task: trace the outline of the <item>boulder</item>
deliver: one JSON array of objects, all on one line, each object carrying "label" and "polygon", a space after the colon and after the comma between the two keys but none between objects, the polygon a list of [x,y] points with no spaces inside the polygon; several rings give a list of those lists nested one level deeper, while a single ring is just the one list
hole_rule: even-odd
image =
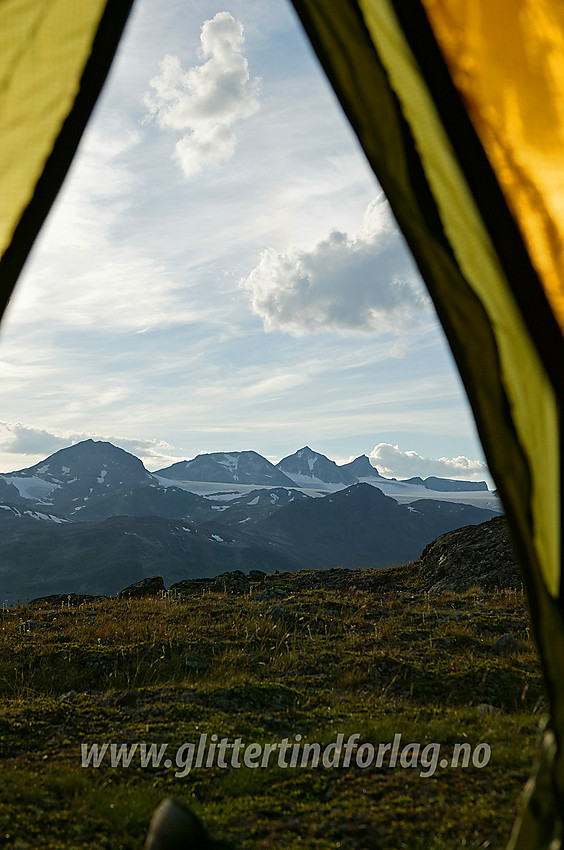
[{"label": "boulder", "polygon": [[519,652],[520,648],[518,641],[511,633],[508,633],[503,635],[495,641],[491,648],[491,651],[498,656],[505,656],[517,653]]},{"label": "boulder", "polygon": [[117,598],[139,598],[151,596],[158,596],[166,590],[162,576],[152,576],[141,580],[128,586],[117,594]]},{"label": "boulder", "polygon": [[233,594],[242,594],[249,593],[250,587],[250,582],[248,577],[240,570],[229,571],[216,577],[210,587],[210,589],[216,592],[223,592]]},{"label": "boulder", "polygon": [[184,594],[187,593],[191,594],[200,593],[210,588],[214,581],[214,578],[195,578],[191,579],[185,579],[172,585],[169,589],[171,591]]}]

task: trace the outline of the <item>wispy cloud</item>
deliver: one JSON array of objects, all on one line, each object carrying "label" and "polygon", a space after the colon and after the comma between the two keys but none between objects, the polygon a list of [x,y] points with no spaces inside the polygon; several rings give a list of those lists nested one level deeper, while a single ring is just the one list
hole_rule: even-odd
[{"label": "wispy cloud", "polygon": [[424,457],[413,451],[400,451],[399,446],[386,443],[379,443],[370,454],[370,459],[384,477],[408,478],[418,476],[424,478],[430,476],[472,480],[482,479],[488,476],[488,469],[484,462],[461,456],[450,458],[443,457],[438,459]]},{"label": "wispy cloud", "polygon": [[34,325],[40,320],[42,327],[90,328],[111,331],[136,331],[189,323],[212,316],[212,308],[190,298],[191,285],[179,279],[166,263],[152,256],[137,239],[133,225],[123,234],[125,223],[130,217],[139,181],[128,164],[128,157],[139,142],[139,135],[121,124],[102,131],[95,127],[89,132],[81,149],[80,167],[73,171],[40,237],[8,309],[8,326]]},{"label": "wispy cloud", "polygon": [[361,331],[377,333],[406,330],[414,325],[419,314],[427,309],[429,302],[418,280],[411,260],[393,223],[387,202],[381,196],[369,205],[359,232],[352,236],[335,230],[309,250],[292,249],[279,253],[269,249],[263,252],[258,266],[239,285],[249,294],[253,311],[262,318],[266,329],[279,329],[298,335],[319,331]]},{"label": "wispy cloud", "polygon": [[242,52],[244,42],[243,27],[229,12],[220,12],[202,25],[200,54],[206,61],[184,72],[178,56],[168,55],[161,62],[159,75],[150,81],[151,91],[146,94],[145,101],[149,114],[161,128],[188,132],[176,142],[175,155],[186,177],[196,174],[206,166],[230,159],[233,155],[237,141],[234,125],[258,111],[259,78],[250,79],[247,59]]}]

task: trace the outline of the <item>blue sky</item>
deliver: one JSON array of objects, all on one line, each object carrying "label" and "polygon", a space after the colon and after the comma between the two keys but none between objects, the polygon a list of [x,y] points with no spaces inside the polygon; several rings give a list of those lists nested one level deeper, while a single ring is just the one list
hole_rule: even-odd
[{"label": "blue sky", "polygon": [[83,438],[107,439],[139,455],[151,469],[207,451],[253,449],[275,461],[306,444],[342,463],[363,452],[388,476],[439,475],[467,478],[488,477],[471,414],[436,316],[380,190],[288,3],[268,0],[238,0],[227,5],[137,0],[110,76],[65,185],[31,255],[0,332],[0,365],[3,411],[0,427],[0,470],[7,471],[31,465],[57,449]]}]

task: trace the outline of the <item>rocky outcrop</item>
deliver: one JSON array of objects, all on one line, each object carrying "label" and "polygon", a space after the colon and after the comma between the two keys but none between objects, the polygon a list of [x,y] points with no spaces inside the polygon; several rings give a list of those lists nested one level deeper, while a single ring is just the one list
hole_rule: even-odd
[{"label": "rocky outcrop", "polygon": [[118,598],[140,598],[150,596],[157,596],[166,591],[162,576],[152,576],[141,580],[130,585],[118,593]]},{"label": "rocky outcrop", "polygon": [[418,584],[421,589],[436,593],[446,590],[463,591],[473,586],[480,586],[489,590],[500,588],[521,588],[522,584],[518,566],[509,539],[504,518],[497,517],[479,525],[464,527],[442,535],[425,548],[418,563]]},{"label": "rocky outcrop", "polygon": [[44,604],[51,607],[60,605],[69,606],[76,606],[87,603],[102,601],[108,598],[107,596],[84,594],[71,593],[69,594],[53,594],[32,599],[28,604]]}]

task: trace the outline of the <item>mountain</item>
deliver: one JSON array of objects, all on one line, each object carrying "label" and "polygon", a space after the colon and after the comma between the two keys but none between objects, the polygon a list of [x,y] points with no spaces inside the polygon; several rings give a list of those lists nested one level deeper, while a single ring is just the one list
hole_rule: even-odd
[{"label": "mountain", "polygon": [[252,524],[263,519],[279,508],[295,500],[311,498],[299,490],[286,488],[253,489],[243,496],[232,496],[222,501],[209,496],[204,497],[174,486],[160,487],[149,483],[90,503],[72,519],[82,522],[87,521],[103,520],[116,516],[140,517],[147,516],[188,521],[194,523],[218,522],[223,525]]},{"label": "mountain", "polygon": [[12,602],[53,594],[82,593],[97,595],[113,595],[126,585],[155,574],[162,575],[167,586],[182,579],[218,575],[225,571],[259,569],[269,573],[299,569],[301,562],[265,541],[245,532],[212,527],[204,528],[155,517],[114,517],[103,522],[67,523],[40,522],[28,516],[15,517],[10,511],[0,511],[0,600]]},{"label": "mountain", "polygon": [[[148,575],[161,574],[168,584],[188,578],[212,576],[235,569],[287,570],[344,567],[381,567],[416,559],[430,541],[450,530],[487,520],[498,512],[447,501],[442,494],[401,505],[378,488],[410,488],[380,477],[365,455],[342,467],[307,446],[280,462],[278,469],[255,452],[213,453],[150,474],[139,459],[107,442],[87,440],[57,452],[34,466],[0,476],[0,601],[57,593],[109,594]],[[201,487],[206,495],[189,492],[184,475],[190,480],[217,481],[213,488]],[[291,481],[319,490],[314,499]],[[412,492],[429,494],[425,487],[410,487]]]},{"label": "mountain", "polygon": [[[89,439],[58,451],[34,466],[3,475],[0,479],[6,485],[14,487],[21,502],[50,508],[53,512],[74,515],[92,501],[114,495],[122,490],[136,485],[157,483],[138,458],[108,442],[96,441]],[[11,498],[5,498],[5,487],[0,495],[7,502],[12,503]]]},{"label": "mountain", "polygon": [[243,496],[221,503],[210,504],[213,500],[208,501],[209,508],[213,514],[213,518],[216,522],[226,525],[239,525],[248,530],[269,516],[291,503],[313,498],[298,490],[278,487],[274,488],[253,490]]},{"label": "mountain", "polygon": [[176,487],[161,487],[151,483],[117,492],[104,498],[89,501],[79,513],[72,516],[73,520],[79,522],[87,522],[103,520],[117,516],[140,517],[146,516],[195,522],[209,519],[213,514],[209,501],[204,497]]},{"label": "mountain", "polygon": [[381,478],[380,474],[377,469],[370,462],[369,458],[365,455],[361,455],[349,463],[341,465],[339,468],[346,471],[358,479],[373,478]]},{"label": "mountain", "polygon": [[403,480],[402,483],[419,485],[424,487],[429,490],[433,490],[439,492],[467,492],[488,491],[488,487],[486,481],[472,481],[456,480],[441,478],[430,476],[423,480],[419,477],[415,477]]},{"label": "mountain", "polygon": [[158,470],[153,474],[174,480],[214,482],[215,483],[240,483],[269,486],[294,486],[294,482],[265,458],[253,451],[201,454],[192,460],[177,462],[169,467]]},{"label": "mountain", "polygon": [[[260,569],[266,572],[341,567],[382,567],[416,559],[426,545],[438,535],[455,528],[489,519],[495,512],[443,501],[419,500],[411,505],[401,505],[372,485],[360,483],[318,499],[288,488],[259,489],[237,498],[218,502],[174,488],[160,488],[151,484],[91,500],[80,513],[87,521],[69,521],[46,506],[29,508],[0,506],[0,599],[14,600],[59,593],[111,594],[130,583],[155,574],[162,575],[167,585],[187,578],[212,577],[226,571]],[[93,521],[97,514],[135,509],[140,516],[114,516]],[[180,511],[187,518],[177,519],[154,515],[157,507],[161,512]]]},{"label": "mountain", "polygon": [[319,569],[335,567],[384,567],[417,559],[426,545],[440,534],[465,525],[483,522],[495,516],[495,512],[471,506],[431,500],[421,500],[409,505],[401,505],[372,485],[360,483],[321,498],[289,504],[255,525],[254,531],[286,551],[298,553],[306,567]]},{"label": "mountain", "polygon": [[66,522],[59,517],[34,511],[0,510],[0,599],[12,601],[58,593],[112,594],[127,585],[151,575],[162,574],[167,586],[187,578],[213,577],[227,571],[259,569],[266,572],[343,567],[383,567],[417,559],[426,545],[440,534],[470,523],[481,523],[493,516],[493,512],[462,505],[424,499],[404,507],[369,484],[358,484],[321,498],[288,496],[287,503],[247,525],[237,518],[246,510],[241,502],[228,525],[221,522],[223,511],[214,512],[214,520],[198,523],[152,516],[131,517],[119,516],[100,521]]},{"label": "mountain", "polygon": [[310,447],[306,446],[293,454],[284,458],[276,465],[279,470],[292,478],[294,483],[307,487],[317,482],[348,485],[357,483],[357,477],[343,467],[339,467],[336,463],[322,454],[313,451]]}]

